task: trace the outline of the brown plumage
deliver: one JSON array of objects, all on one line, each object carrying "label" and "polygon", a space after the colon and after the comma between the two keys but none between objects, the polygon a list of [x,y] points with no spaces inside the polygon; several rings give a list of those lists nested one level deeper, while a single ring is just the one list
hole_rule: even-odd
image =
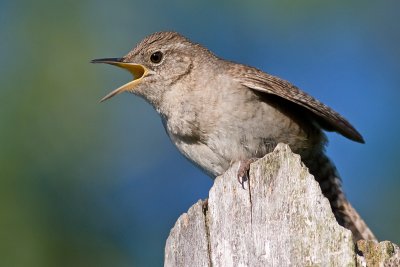
[{"label": "brown plumage", "polygon": [[259,158],[270,152],[280,142],[288,144],[294,152],[300,154],[304,162],[319,183],[324,194],[329,200],[333,211],[339,224],[351,230],[355,239],[376,239],[371,231],[346,199],[341,187],[341,182],[334,165],[323,152],[326,140],[323,130],[335,131],[352,140],[363,143],[363,138],[349,122],[336,112],[288,82],[251,67],[220,59],[205,48],[192,42],[175,32],[159,32],[147,37],[123,58],[94,60],[93,62],[109,63],[126,69],[134,74],[135,79],[106,96],[104,100],[124,91],[128,91],[144,98],[157,110],[172,141],[187,158],[213,178],[227,170],[232,162]]}]

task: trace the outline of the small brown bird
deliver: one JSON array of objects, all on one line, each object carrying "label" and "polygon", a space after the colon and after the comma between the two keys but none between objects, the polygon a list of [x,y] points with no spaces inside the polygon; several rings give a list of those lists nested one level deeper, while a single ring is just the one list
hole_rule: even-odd
[{"label": "small brown bird", "polygon": [[127,91],[142,97],[152,105],[160,115],[168,135],[183,155],[213,178],[225,172],[233,162],[248,162],[252,159],[259,158],[272,151],[278,143],[287,143],[294,152],[300,154],[303,161],[319,183],[324,194],[330,202],[334,214],[339,224],[351,230],[355,240],[364,239],[375,239],[372,232],[346,199],[341,187],[341,181],[334,165],[324,153],[326,137],[322,130],[335,131],[356,142],[364,143],[363,138],[353,126],[338,113],[286,81],[263,72],[255,68],[221,59],[205,48],[190,41],[176,32],[158,32],[147,37],[125,56],[121,58],[95,59],[92,63],[106,63],[126,69],[133,74],[134,79],[104,97],[101,102],[123,92]]}]

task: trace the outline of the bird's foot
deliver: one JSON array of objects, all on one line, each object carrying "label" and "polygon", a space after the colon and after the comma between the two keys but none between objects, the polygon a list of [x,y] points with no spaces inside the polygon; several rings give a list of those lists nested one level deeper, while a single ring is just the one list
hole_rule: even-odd
[{"label": "bird's foot", "polygon": [[258,159],[256,158],[250,158],[252,159],[241,160],[239,163],[239,168],[237,174],[237,178],[243,189],[245,189],[244,184],[245,182],[249,180],[249,176],[250,164],[256,161]]}]

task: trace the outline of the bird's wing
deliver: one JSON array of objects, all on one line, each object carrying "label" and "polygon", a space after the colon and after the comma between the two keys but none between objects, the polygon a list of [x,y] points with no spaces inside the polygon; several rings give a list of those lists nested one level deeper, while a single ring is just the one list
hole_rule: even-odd
[{"label": "bird's wing", "polygon": [[312,112],[323,128],[337,132],[350,139],[357,142],[364,143],[364,140],[360,133],[344,118],[339,114],[327,106],[288,82],[277,77],[273,76],[251,67],[236,64],[232,64],[229,69],[230,74],[240,83],[244,86],[257,91],[278,96],[294,103]]}]

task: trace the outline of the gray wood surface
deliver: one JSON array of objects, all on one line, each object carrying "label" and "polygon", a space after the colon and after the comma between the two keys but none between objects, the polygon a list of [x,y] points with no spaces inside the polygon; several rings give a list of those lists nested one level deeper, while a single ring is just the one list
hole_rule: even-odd
[{"label": "gray wood surface", "polygon": [[[223,175],[217,178],[209,193],[208,203],[200,200],[178,219],[167,240],[165,251],[165,266],[355,266],[366,266],[367,262],[362,256],[357,256],[350,231],[338,225],[333,215],[328,201],[322,194],[318,184],[302,163],[299,156],[292,153],[287,145],[279,144],[274,151],[251,165],[250,178],[243,189],[236,177],[239,164],[235,164]],[[374,243],[367,243],[372,247]],[[390,258],[389,254],[385,259]]]}]

